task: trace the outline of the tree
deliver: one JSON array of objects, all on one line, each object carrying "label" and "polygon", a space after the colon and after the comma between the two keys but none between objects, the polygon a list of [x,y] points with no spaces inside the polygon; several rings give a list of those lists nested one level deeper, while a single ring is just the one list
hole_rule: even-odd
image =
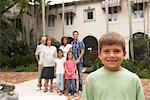
[{"label": "tree", "polygon": [[11,20],[10,20],[3,15],[4,13],[16,4],[18,3],[22,9],[22,11],[25,11],[27,8],[28,4],[28,0],[1,0],[0,7],[0,53],[5,54],[3,55],[11,56],[12,53],[17,53],[19,51],[19,47],[17,39],[17,37],[21,32],[21,30],[17,30],[15,24],[13,24]]},{"label": "tree", "polygon": [[17,45],[16,37],[18,34],[18,32],[11,22],[5,18],[0,18],[0,52],[4,54],[5,55],[11,56],[11,53],[16,51]]}]

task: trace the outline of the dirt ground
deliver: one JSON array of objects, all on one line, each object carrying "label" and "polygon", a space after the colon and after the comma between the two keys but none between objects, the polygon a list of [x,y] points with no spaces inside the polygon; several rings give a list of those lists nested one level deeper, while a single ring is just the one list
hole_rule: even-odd
[{"label": "dirt ground", "polygon": [[[38,74],[36,73],[38,72],[0,72],[0,80],[14,84],[20,83],[26,81],[33,79],[36,79]],[[144,92],[146,100],[150,100],[150,79],[141,79],[144,90]],[[85,85],[85,79],[86,81],[87,74],[83,74],[83,81]],[[78,96],[74,98],[73,96],[73,100],[79,100],[80,96],[79,94]],[[72,100],[72,97],[68,97],[69,100]],[[56,84],[53,85],[56,87]]]}]

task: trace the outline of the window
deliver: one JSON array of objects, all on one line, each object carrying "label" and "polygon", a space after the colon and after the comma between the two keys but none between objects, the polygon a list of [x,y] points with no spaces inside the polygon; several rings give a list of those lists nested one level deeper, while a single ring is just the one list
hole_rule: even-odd
[{"label": "window", "polygon": [[95,9],[91,9],[89,8],[85,10],[84,11],[84,21],[91,21],[95,20]]},{"label": "window", "polygon": [[111,21],[109,22],[113,21],[117,21],[117,7],[109,7],[109,8],[108,21]]},{"label": "window", "polygon": [[49,15],[48,18],[48,27],[55,27],[55,16],[53,15]]},{"label": "window", "polygon": [[74,17],[73,12],[70,12],[65,14],[66,18],[65,16],[66,23],[66,26],[73,25],[73,15]]},{"label": "window", "polygon": [[93,19],[93,11],[89,11],[88,13],[87,11],[87,19],[89,20]]},{"label": "window", "polygon": [[138,19],[143,18],[144,14],[143,8],[143,4],[141,3],[137,3],[139,4],[134,4],[133,11],[133,17],[134,19]]}]

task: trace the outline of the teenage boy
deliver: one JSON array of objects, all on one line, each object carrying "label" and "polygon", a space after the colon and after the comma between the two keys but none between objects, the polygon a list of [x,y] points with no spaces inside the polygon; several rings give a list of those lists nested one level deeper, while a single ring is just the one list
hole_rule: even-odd
[{"label": "teenage boy", "polygon": [[73,35],[74,40],[71,42],[72,46],[72,50],[76,61],[77,67],[78,77],[79,81],[78,86],[78,93],[82,93],[83,81],[82,77],[83,78],[82,72],[83,62],[83,58],[85,46],[83,42],[78,39],[79,35],[79,32],[77,31],[73,31],[72,35]]}]

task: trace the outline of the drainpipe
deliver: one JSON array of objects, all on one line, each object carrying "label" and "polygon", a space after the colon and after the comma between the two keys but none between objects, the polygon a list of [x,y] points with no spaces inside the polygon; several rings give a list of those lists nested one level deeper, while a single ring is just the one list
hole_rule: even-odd
[{"label": "drainpipe", "polygon": [[128,0],[128,10],[129,24],[129,32],[130,40],[129,44],[130,42],[130,46],[131,60],[135,61],[134,60],[134,52],[133,45],[133,41],[132,28],[132,19],[131,6],[131,0]]},{"label": "drainpipe", "polygon": [[[148,4],[147,7],[147,33],[148,37],[150,37],[150,33],[149,29],[150,25],[149,27],[150,19],[149,21],[150,15],[149,11],[150,13],[150,1],[146,3]],[[150,56],[150,47],[149,49],[150,45],[149,41],[147,41],[147,46],[148,50],[147,53],[148,51],[148,56]]]},{"label": "drainpipe", "polygon": [[64,36],[64,0],[62,2],[62,36]]},{"label": "drainpipe", "polygon": [[45,1],[44,3],[45,0],[42,0],[42,18],[43,30],[43,36],[45,36],[45,3],[44,5]]},{"label": "drainpipe", "polygon": [[109,31],[109,27],[108,16],[108,0],[105,0],[105,4],[106,16],[106,33],[110,32]]},{"label": "drainpipe", "polygon": [[[143,3],[143,12],[144,13],[143,15],[143,23],[144,35],[144,43],[147,44],[146,37],[146,27],[145,22],[146,24],[145,20],[145,16],[146,18],[145,13],[146,15],[145,4],[144,0]],[[145,50],[145,54],[143,55],[145,55],[144,59],[146,60],[148,52],[147,53],[147,48],[145,48],[144,52]]]}]

